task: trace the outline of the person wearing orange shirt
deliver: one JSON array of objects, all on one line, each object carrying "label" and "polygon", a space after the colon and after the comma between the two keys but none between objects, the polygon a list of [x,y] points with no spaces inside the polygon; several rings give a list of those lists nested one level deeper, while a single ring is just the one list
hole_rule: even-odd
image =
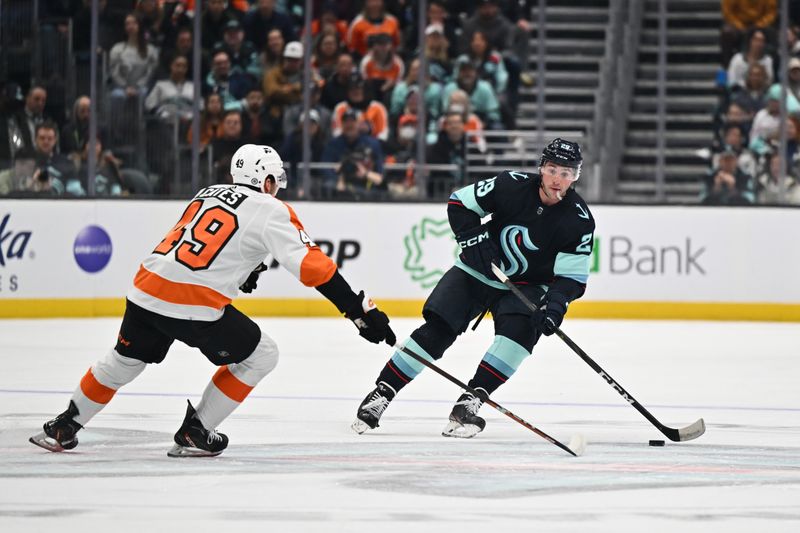
[{"label": "person wearing orange shirt", "polygon": [[207,386],[196,408],[189,403],[183,423],[174,437],[175,444],[167,454],[171,457],[217,456],[228,446],[228,437],[214,429],[236,409],[258,383],[278,365],[278,346],[257,324],[231,304],[239,291],[253,292],[260,274],[268,268],[263,264],[269,254],[304,285],[315,288],[354,323],[360,335],[370,342],[395,344],[396,340],[388,319],[363,292],[355,293],[333,262],[308,235],[292,207],[274,197],[288,183],[281,158],[273,148],[263,145],[245,144],[234,153],[229,167],[233,183],[203,187],[191,200],[178,221],[140,265],[127,298],[125,312],[115,347],[86,372],[73,394],[66,411],[44,424],[42,432],[29,438],[32,443],[55,453],[77,447],[77,433],[111,401],[118,389],[134,380],[150,364],[162,363],[175,339],[200,350],[218,369]]},{"label": "person wearing orange shirt", "polygon": [[368,53],[368,39],[371,34],[385,33],[390,36],[395,47],[400,47],[401,37],[398,20],[392,15],[386,12],[383,0],[366,0],[363,11],[355,17],[349,27],[346,42],[349,50],[362,57]]},{"label": "person wearing orange shirt", "polygon": [[384,144],[389,140],[389,123],[388,112],[385,106],[376,100],[368,99],[365,93],[365,83],[363,77],[355,72],[351,77],[348,85],[347,100],[341,102],[335,106],[332,114],[331,133],[335,137],[342,133],[342,117],[348,110],[353,110],[357,115],[361,132],[373,136]]},{"label": "person wearing orange shirt", "polygon": [[403,77],[405,72],[404,62],[394,53],[391,38],[387,33],[379,33],[370,36],[370,51],[362,60],[360,64],[361,75],[372,84],[375,93],[378,100],[385,101],[385,97]]}]

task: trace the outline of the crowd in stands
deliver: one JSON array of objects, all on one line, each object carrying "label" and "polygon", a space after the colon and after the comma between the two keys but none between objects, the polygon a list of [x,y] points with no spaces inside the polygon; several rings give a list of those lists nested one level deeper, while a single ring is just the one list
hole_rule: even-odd
[{"label": "crowd in stands", "polygon": [[[758,203],[773,204],[779,202],[782,189],[789,203],[800,204],[800,11],[792,9],[787,37],[789,57],[787,64],[781,64],[778,48],[779,42],[777,0],[723,0],[721,4],[724,22],[721,37],[722,70],[718,80],[721,90],[720,103],[715,115],[716,130],[711,163],[702,199],[706,204],[743,205]],[[787,112],[786,129],[787,141],[785,153],[781,153],[779,141],[782,82],[786,82],[785,104]],[[785,174],[780,173],[781,161],[785,163]]]},{"label": "crowd in stands", "polygon": [[[417,3],[406,0],[314,0],[310,51],[303,46],[303,0],[100,0],[99,44],[107,67],[96,154],[88,155],[90,100],[84,93],[62,106],[48,103],[50,85],[31,76],[5,80],[0,109],[0,195],[24,192],[37,195],[86,195],[88,190],[87,160],[95,158],[94,190],[101,195],[172,192],[175,152],[192,144],[193,98],[202,96],[199,145],[214,164],[210,182],[229,182],[229,158],[239,145],[250,142],[278,147],[297,183],[302,152],[304,59],[309,55],[312,67],[310,122],[312,160],[332,163],[320,178],[321,191],[336,199],[415,195],[414,170],[390,177],[383,172],[386,164],[401,163],[413,169],[419,128],[423,128],[428,161],[451,166],[455,170],[432,174],[427,186],[449,189],[463,181],[468,145],[485,151],[484,130],[513,129],[520,84],[526,82],[530,0],[428,1],[425,27],[418,27]],[[72,49],[78,61],[90,57],[90,0],[56,0],[40,4],[40,27],[61,32],[65,21],[72,21]],[[200,16],[202,49],[194,49],[194,16]],[[201,87],[193,86],[193,67],[199,54]],[[424,89],[419,88],[420,57],[427,59]],[[420,106],[425,106],[425,124],[418,120]],[[419,31],[425,32],[420,50]]]}]

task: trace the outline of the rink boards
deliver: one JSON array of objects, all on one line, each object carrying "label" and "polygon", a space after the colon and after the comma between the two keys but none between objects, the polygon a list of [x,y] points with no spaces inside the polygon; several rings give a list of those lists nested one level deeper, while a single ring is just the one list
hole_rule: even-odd
[{"label": "rink boards", "polygon": [[[800,210],[663,206],[596,206],[592,209],[596,224],[592,270],[586,295],[570,308],[570,316],[601,318],[661,318],[800,321],[800,283],[795,282],[800,253],[790,230],[800,224]],[[65,201],[0,200],[0,317],[112,316],[122,314],[125,294],[141,261],[177,221],[187,202],[183,201],[83,200]],[[457,250],[447,223],[444,204],[355,204],[299,202],[292,204],[311,238],[331,256],[356,290],[365,289],[390,315],[417,316],[425,298],[434,284],[452,264]],[[262,274],[256,292],[238,297],[235,305],[256,316],[333,316],[337,311],[314,290],[301,285],[290,274],[276,267]]]}]

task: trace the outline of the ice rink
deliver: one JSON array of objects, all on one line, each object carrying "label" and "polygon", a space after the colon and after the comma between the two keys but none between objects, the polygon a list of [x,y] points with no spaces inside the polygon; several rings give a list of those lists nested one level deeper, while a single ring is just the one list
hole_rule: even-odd
[{"label": "ice rink", "polygon": [[[119,320],[0,320],[0,531],[130,531],[423,532],[434,531],[640,531],[800,532],[800,324],[566,320],[562,329],[660,420],[676,428],[704,417],[708,432],[695,441],[650,448],[648,439],[665,438],[556,337],[543,339],[516,375],[492,398],[564,443],[579,432],[589,440],[585,455],[576,459],[485,405],[486,430],[471,441],[440,437],[458,388],[428,370],[396,397],[376,431],[359,437],[349,427],[358,406],[391,351],[362,341],[346,319],[258,319],[259,323],[281,346],[281,363],[220,428],[232,441],[224,455],[209,459],[170,459],[166,455],[189,398],[196,402],[214,370],[200,353],[176,343],[164,364],[149,368],[79,434],[81,443],[74,451],[53,455],[26,442],[47,419],[65,409],[71,392],[89,366],[114,344]],[[442,367],[465,381],[470,378],[493,334],[490,320],[460,338],[441,362]],[[399,338],[405,338],[420,321],[400,318],[392,322]]]}]

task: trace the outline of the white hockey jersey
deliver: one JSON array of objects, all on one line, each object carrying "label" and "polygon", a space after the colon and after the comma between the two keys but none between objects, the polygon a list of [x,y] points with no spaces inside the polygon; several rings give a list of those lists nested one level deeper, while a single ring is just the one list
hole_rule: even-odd
[{"label": "white hockey jersey", "polygon": [[287,204],[271,196],[240,185],[215,185],[200,190],[189,204],[179,221],[142,263],[127,298],[135,304],[156,313],[173,318],[213,321],[221,317],[224,309],[238,293],[238,289],[252,271],[270,254],[306,286],[315,287],[329,281],[336,271],[336,265],[308,236],[292,208]]}]

